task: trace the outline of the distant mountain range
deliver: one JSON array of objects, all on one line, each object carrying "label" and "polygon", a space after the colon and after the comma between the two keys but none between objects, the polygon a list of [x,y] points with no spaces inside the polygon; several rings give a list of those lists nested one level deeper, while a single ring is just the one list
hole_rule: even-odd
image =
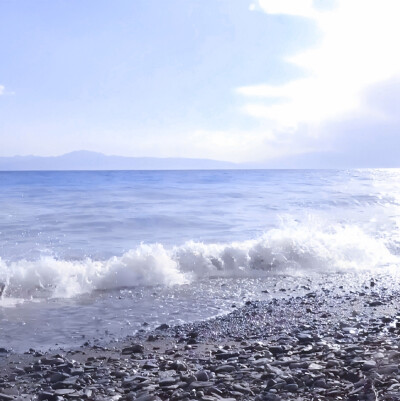
[{"label": "distant mountain range", "polygon": [[261,162],[236,163],[207,159],[181,158],[130,157],[116,156],[109,156],[96,152],[82,150],[72,152],[59,156],[52,157],[26,156],[0,157],[0,171],[59,170],[207,170],[230,169],[298,169],[331,168],[335,169],[389,167],[399,167],[398,163],[391,160],[375,165],[369,161],[359,157],[349,161],[339,153],[331,152],[320,152],[308,153],[277,158]]},{"label": "distant mountain range", "polygon": [[133,157],[109,156],[100,153],[88,151],[75,151],[60,156],[52,157],[28,156],[0,157],[0,171],[16,171],[39,170],[185,170],[208,169],[234,169],[243,168],[242,165],[229,162],[206,159],[176,158]]}]

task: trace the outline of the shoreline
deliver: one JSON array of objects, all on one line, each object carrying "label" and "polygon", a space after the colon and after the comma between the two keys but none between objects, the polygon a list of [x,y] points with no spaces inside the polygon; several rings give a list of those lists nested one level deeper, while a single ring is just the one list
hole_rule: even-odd
[{"label": "shoreline", "polygon": [[0,400],[67,400],[71,399],[139,401],[176,400],[256,400],[260,401],[297,400],[400,400],[400,352],[399,348],[400,318],[397,314],[400,295],[392,276],[380,275],[372,278],[366,275],[358,281],[345,285],[324,279],[324,284],[317,282],[317,289],[306,287],[301,295],[293,288],[285,288],[283,296],[264,301],[247,301],[245,305],[225,315],[203,321],[170,327],[165,324],[154,330],[144,330],[121,341],[114,341],[104,345],[89,344],[71,349],[45,352],[33,351],[24,354],[0,352]]}]

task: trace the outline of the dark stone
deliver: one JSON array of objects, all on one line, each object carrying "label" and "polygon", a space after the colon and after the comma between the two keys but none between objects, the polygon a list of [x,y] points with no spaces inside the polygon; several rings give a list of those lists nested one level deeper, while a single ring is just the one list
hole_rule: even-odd
[{"label": "dark stone", "polygon": [[140,344],[132,344],[131,346],[127,347],[122,350],[122,354],[140,353],[143,353],[144,351],[144,346]]},{"label": "dark stone", "polygon": [[170,326],[167,324],[164,323],[162,324],[155,329],[157,330],[167,330]]},{"label": "dark stone", "polygon": [[174,385],[176,383],[176,379],[175,379],[171,377],[172,378],[167,378],[160,380],[159,385],[160,386],[162,387]]},{"label": "dark stone", "polygon": [[230,353],[225,351],[219,351],[215,356],[217,360],[226,360],[234,357],[238,357],[240,354],[237,352],[232,352]]},{"label": "dark stone", "polygon": [[207,382],[209,379],[208,373],[203,370],[196,372],[195,376],[198,381],[200,381]]},{"label": "dark stone", "polygon": [[358,382],[361,378],[361,376],[357,373],[353,373],[355,372],[347,371],[349,372],[345,372],[342,377],[343,377],[344,380],[354,383]]},{"label": "dark stone", "polygon": [[218,366],[215,370],[216,373],[230,373],[235,371],[237,369],[234,366],[230,365],[220,365],[222,366]]},{"label": "dark stone", "polygon": [[178,372],[182,372],[187,370],[187,367],[183,362],[179,361],[175,361],[171,364],[171,368]]},{"label": "dark stone", "polygon": [[321,379],[316,380],[313,385],[316,388],[327,388],[327,384],[325,380],[326,379],[321,378]]},{"label": "dark stone", "polygon": [[282,353],[284,353],[284,349],[283,347],[279,345],[280,346],[271,346],[269,347],[269,351],[274,355]]},{"label": "dark stone", "polygon": [[48,379],[50,383],[54,383],[62,381],[70,377],[68,374],[61,372],[57,372],[53,374]]},{"label": "dark stone", "polygon": [[384,303],[380,301],[372,301],[367,304],[371,307],[374,307],[384,305]]}]

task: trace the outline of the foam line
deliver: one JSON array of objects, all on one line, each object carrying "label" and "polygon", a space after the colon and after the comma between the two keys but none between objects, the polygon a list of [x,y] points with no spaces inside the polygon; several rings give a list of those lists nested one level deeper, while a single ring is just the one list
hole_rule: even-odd
[{"label": "foam line", "polygon": [[340,225],[324,227],[315,225],[289,224],[285,227],[271,230],[258,238],[240,242],[207,244],[193,241],[167,249],[161,244],[142,245],[125,253],[121,256],[115,256],[107,260],[95,260],[88,258],[81,260],[62,260],[52,257],[43,257],[35,261],[21,260],[9,262],[0,259],[0,282],[5,285],[2,297],[14,297],[26,299],[46,297],[71,297],[96,290],[105,290],[146,285],[177,285],[187,283],[194,279],[218,275],[224,276],[268,274],[285,271],[306,273],[311,272],[331,272],[385,268],[395,268],[400,265],[398,256],[391,253],[384,240],[367,235],[358,226]]}]

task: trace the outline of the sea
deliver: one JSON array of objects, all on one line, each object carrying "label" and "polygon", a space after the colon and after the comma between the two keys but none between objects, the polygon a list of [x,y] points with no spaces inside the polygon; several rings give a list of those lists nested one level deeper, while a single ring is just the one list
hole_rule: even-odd
[{"label": "sea", "polygon": [[267,299],[270,286],[285,285],[285,280],[298,278],[299,282],[321,275],[396,273],[400,266],[400,169],[363,169],[359,170],[238,170],[196,171],[58,171],[0,172],[0,346],[20,352],[30,349],[46,349],[121,339],[138,331],[154,328],[163,323],[178,324],[207,319],[226,313],[250,300]]}]

